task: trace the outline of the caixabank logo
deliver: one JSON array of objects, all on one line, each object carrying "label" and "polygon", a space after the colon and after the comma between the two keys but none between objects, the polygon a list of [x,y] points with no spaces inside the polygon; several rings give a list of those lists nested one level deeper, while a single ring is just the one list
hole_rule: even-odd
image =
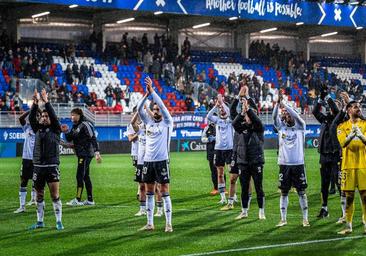
[{"label": "caixabank logo", "polygon": [[181,144],[180,148],[182,152],[191,151],[205,151],[206,149],[206,144],[204,144],[201,142],[197,140],[192,140],[188,141],[182,141]]}]

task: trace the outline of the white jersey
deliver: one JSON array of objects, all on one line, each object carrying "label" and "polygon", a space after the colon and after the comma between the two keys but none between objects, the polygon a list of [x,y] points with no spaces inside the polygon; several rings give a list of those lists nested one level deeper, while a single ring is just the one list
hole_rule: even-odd
[{"label": "white jersey", "polygon": [[163,117],[163,119],[159,122],[154,121],[146,112],[143,108],[144,104],[146,100],[146,96],[141,100],[138,105],[138,110],[141,120],[145,123],[146,127],[146,147],[145,151],[144,162],[154,162],[168,160],[169,158],[169,148],[171,135],[173,128],[173,119],[160,98],[154,91],[152,94],[153,100],[159,107]]},{"label": "white jersey", "polygon": [[146,145],[146,131],[145,124],[141,123],[139,127],[138,136],[138,156],[137,165],[142,165],[144,164],[144,160]]},{"label": "white jersey", "polygon": [[24,141],[23,148],[22,159],[33,160],[33,154],[35,142],[35,134],[30,125],[31,124],[25,124],[22,128],[25,135],[25,139]]},{"label": "white jersey", "polygon": [[[136,157],[138,156],[138,141],[136,140],[131,142],[131,156]],[[136,134],[135,130],[133,128],[132,124],[129,124],[127,128],[127,135],[132,135]]]},{"label": "white jersey", "polygon": [[278,108],[277,104],[273,113],[275,127],[278,130],[279,142],[278,165],[304,165],[304,150],[305,132],[306,128],[305,123],[303,119],[301,119],[300,115],[289,106],[285,105],[287,112],[294,118],[295,122],[294,126],[290,127],[279,118],[278,113]]},{"label": "white jersey", "polygon": [[229,109],[224,105],[226,111],[228,115],[227,119],[222,119],[218,117],[213,115],[216,111],[217,109],[216,105],[215,107],[211,109],[207,116],[207,119],[215,124],[216,133],[215,150],[232,150],[233,148],[233,130],[232,121],[229,117]]}]

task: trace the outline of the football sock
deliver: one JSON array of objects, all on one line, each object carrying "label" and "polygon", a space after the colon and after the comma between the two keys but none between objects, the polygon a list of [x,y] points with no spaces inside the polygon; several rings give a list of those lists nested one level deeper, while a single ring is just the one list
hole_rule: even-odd
[{"label": "football sock", "polygon": [[164,192],[163,194],[162,192],[162,196],[164,204],[164,208],[166,220],[166,225],[171,225],[172,223],[172,205],[170,196],[168,192]]},{"label": "football sock", "polygon": [[83,190],[83,187],[77,187],[77,193],[76,198],[80,203],[82,194]]},{"label": "football sock", "polygon": [[280,199],[280,203],[281,219],[282,221],[286,221],[287,217],[287,209],[289,201],[288,199],[288,195],[285,196],[281,195]]},{"label": "football sock", "polygon": [[37,221],[39,222],[43,222],[44,218],[44,214],[45,204],[44,200],[43,200],[39,202],[37,200]]},{"label": "football sock", "polygon": [[354,192],[346,192],[346,207],[345,211],[346,221],[348,223],[352,223],[353,216],[355,204],[354,206]]},{"label": "football sock", "polygon": [[366,204],[366,191],[361,191],[360,194],[361,201],[362,207],[362,219],[363,217],[362,221],[364,222],[365,225],[366,223],[365,224]]},{"label": "football sock", "polygon": [[31,201],[36,201],[36,192],[35,188],[32,188],[31,195]]},{"label": "football sock", "polygon": [[341,203],[342,217],[345,217],[346,201],[346,197],[343,193],[342,191],[342,194],[340,198]]},{"label": "football sock", "polygon": [[20,187],[19,192],[19,197],[20,207],[23,208],[25,207],[25,204],[27,192],[27,188],[25,187]]},{"label": "football sock", "polygon": [[162,208],[163,206],[163,202],[162,201],[158,201],[157,200],[156,205],[158,208]]},{"label": "football sock", "polygon": [[147,197],[147,224],[149,225],[153,225],[153,221],[154,207],[155,203],[154,202],[154,192],[148,192],[146,193]]},{"label": "football sock", "polygon": [[140,211],[146,211],[146,201],[140,201]]},{"label": "football sock", "polygon": [[325,211],[329,211],[328,210],[327,206],[322,206],[322,210],[323,208]]},{"label": "football sock", "polygon": [[308,206],[307,195],[304,193],[300,193],[299,196],[299,201],[303,216],[303,220],[308,220]]},{"label": "football sock", "polygon": [[61,222],[62,218],[62,203],[60,199],[59,198],[55,200],[53,200],[53,207],[56,219],[56,222]]},{"label": "football sock", "polygon": [[219,183],[218,185],[218,189],[220,193],[221,199],[222,200],[226,200],[225,191],[225,183]]},{"label": "football sock", "polygon": [[231,204],[231,206],[234,202],[234,198],[233,197],[229,197],[228,200],[228,204]]}]

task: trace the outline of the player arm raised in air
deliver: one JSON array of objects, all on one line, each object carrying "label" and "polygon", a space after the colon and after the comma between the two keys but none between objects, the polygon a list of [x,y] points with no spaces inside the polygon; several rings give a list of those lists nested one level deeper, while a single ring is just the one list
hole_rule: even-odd
[{"label": "player arm raised in air", "polygon": [[151,118],[149,116],[144,109],[145,103],[149,94],[147,91],[144,96],[139,102],[137,105],[137,113],[139,114],[140,118],[145,124],[148,123]]},{"label": "player arm raised in air", "polygon": [[278,101],[275,106],[273,111],[272,116],[274,123],[274,125],[277,130],[279,129],[281,124],[281,120],[279,116],[279,107],[280,103]]},{"label": "player arm raised in air", "polygon": [[153,101],[159,106],[161,113],[163,117],[163,122],[170,126],[173,125],[173,119],[168,110],[161,99],[158,95],[154,90],[152,86],[152,81],[148,76],[145,80],[145,84],[147,85],[147,88],[152,96]]},{"label": "player arm raised in air", "polygon": [[39,128],[39,124],[37,120],[37,113],[39,108],[38,103],[38,99],[39,95],[37,91],[38,90],[35,90],[33,98],[33,102],[29,115],[29,120],[31,127],[35,134],[37,132]]},{"label": "player arm raised in air", "polygon": [[333,113],[334,116],[336,116],[340,111],[337,106],[333,99],[330,97],[328,97],[327,102],[330,108]]},{"label": "player arm raised in air", "polygon": [[325,122],[326,118],[326,116],[322,113],[321,112],[321,102],[317,101],[312,112],[314,116],[317,120],[320,124],[321,123]]},{"label": "player arm raised in air", "polygon": [[48,97],[47,93],[45,89],[42,89],[41,96],[42,101],[45,103],[45,108],[49,116],[51,123],[51,125],[52,129],[56,132],[60,132],[61,134],[61,125],[54,110],[52,106],[48,101]]},{"label": "player arm raised in air", "polygon": [[301,118],[300,114],[293,109],[293,108],[286,104],[284,104],[284,106],[287,111],[290,115],[295,121],[295,122],[300,129],[305,130],[306,126],[306,125],[305,121]]},{"label": "player arm raised in air", "polygon": [[19,117],[19,121],[21,125],[22,126],[26,125],[26,120],[25,120],[28,115],[29,115],[30,111],[27,111],[25,112],[21,115]]},{"label": "player arm raised in air", "polygon": [[216,113],[217,109],[217,105],[215,105],[209,112],[207,116],[207,119],[211,122],[215,123],[216,124],[218,120],[218,117],[213,115],[215,114],[213,113]]}]

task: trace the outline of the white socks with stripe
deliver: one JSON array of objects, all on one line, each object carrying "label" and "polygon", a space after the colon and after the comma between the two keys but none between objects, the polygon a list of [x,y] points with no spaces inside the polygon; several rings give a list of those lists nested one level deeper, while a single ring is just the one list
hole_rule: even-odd
[{"label": "white socks with stripe", "polygon": [[286,221],[287,219],[287,209],[289,201],[288,199],[288,195],[285,196],[281,195],[280,198],[280,203],[281,219],[282,221]]},{"label": "white socks with stripe", "polygon": [[147,213],[147,223],[148,225],[152,225],[154,224],[153,220],[154,210],[155,205],[154,192],[148,192],[146,193],[147,201],[147,205],[146,209]]},{"label": "white socks with stripe", "polygon": [[62,203],[60,199],[56,199],[58,200],[53,201],[53,207],[56,219],[56,222],[61,222],[62,218]]},{"label": "white socks with stripe", "polygon": [[27,188],[25,187],[20,187],[19,192],[19,198],[20,208],[25,208],[26,197],[27,195]]},{"label": "white socks with stripe", "polygon": [[164,204],[164,208],[166,220],[166,225],[172,225],[172,206],[171,199],[169,193],[170,192],[164,192],[163,194],[162,192],[162,197]]},{"label": "white socks with stripe", "polygon": [[44,219],[44,215],[45,203],[43,199],[41,202],[38,202],[36,203],[37,207],[37,221],[39,222],[43,222]]}]

